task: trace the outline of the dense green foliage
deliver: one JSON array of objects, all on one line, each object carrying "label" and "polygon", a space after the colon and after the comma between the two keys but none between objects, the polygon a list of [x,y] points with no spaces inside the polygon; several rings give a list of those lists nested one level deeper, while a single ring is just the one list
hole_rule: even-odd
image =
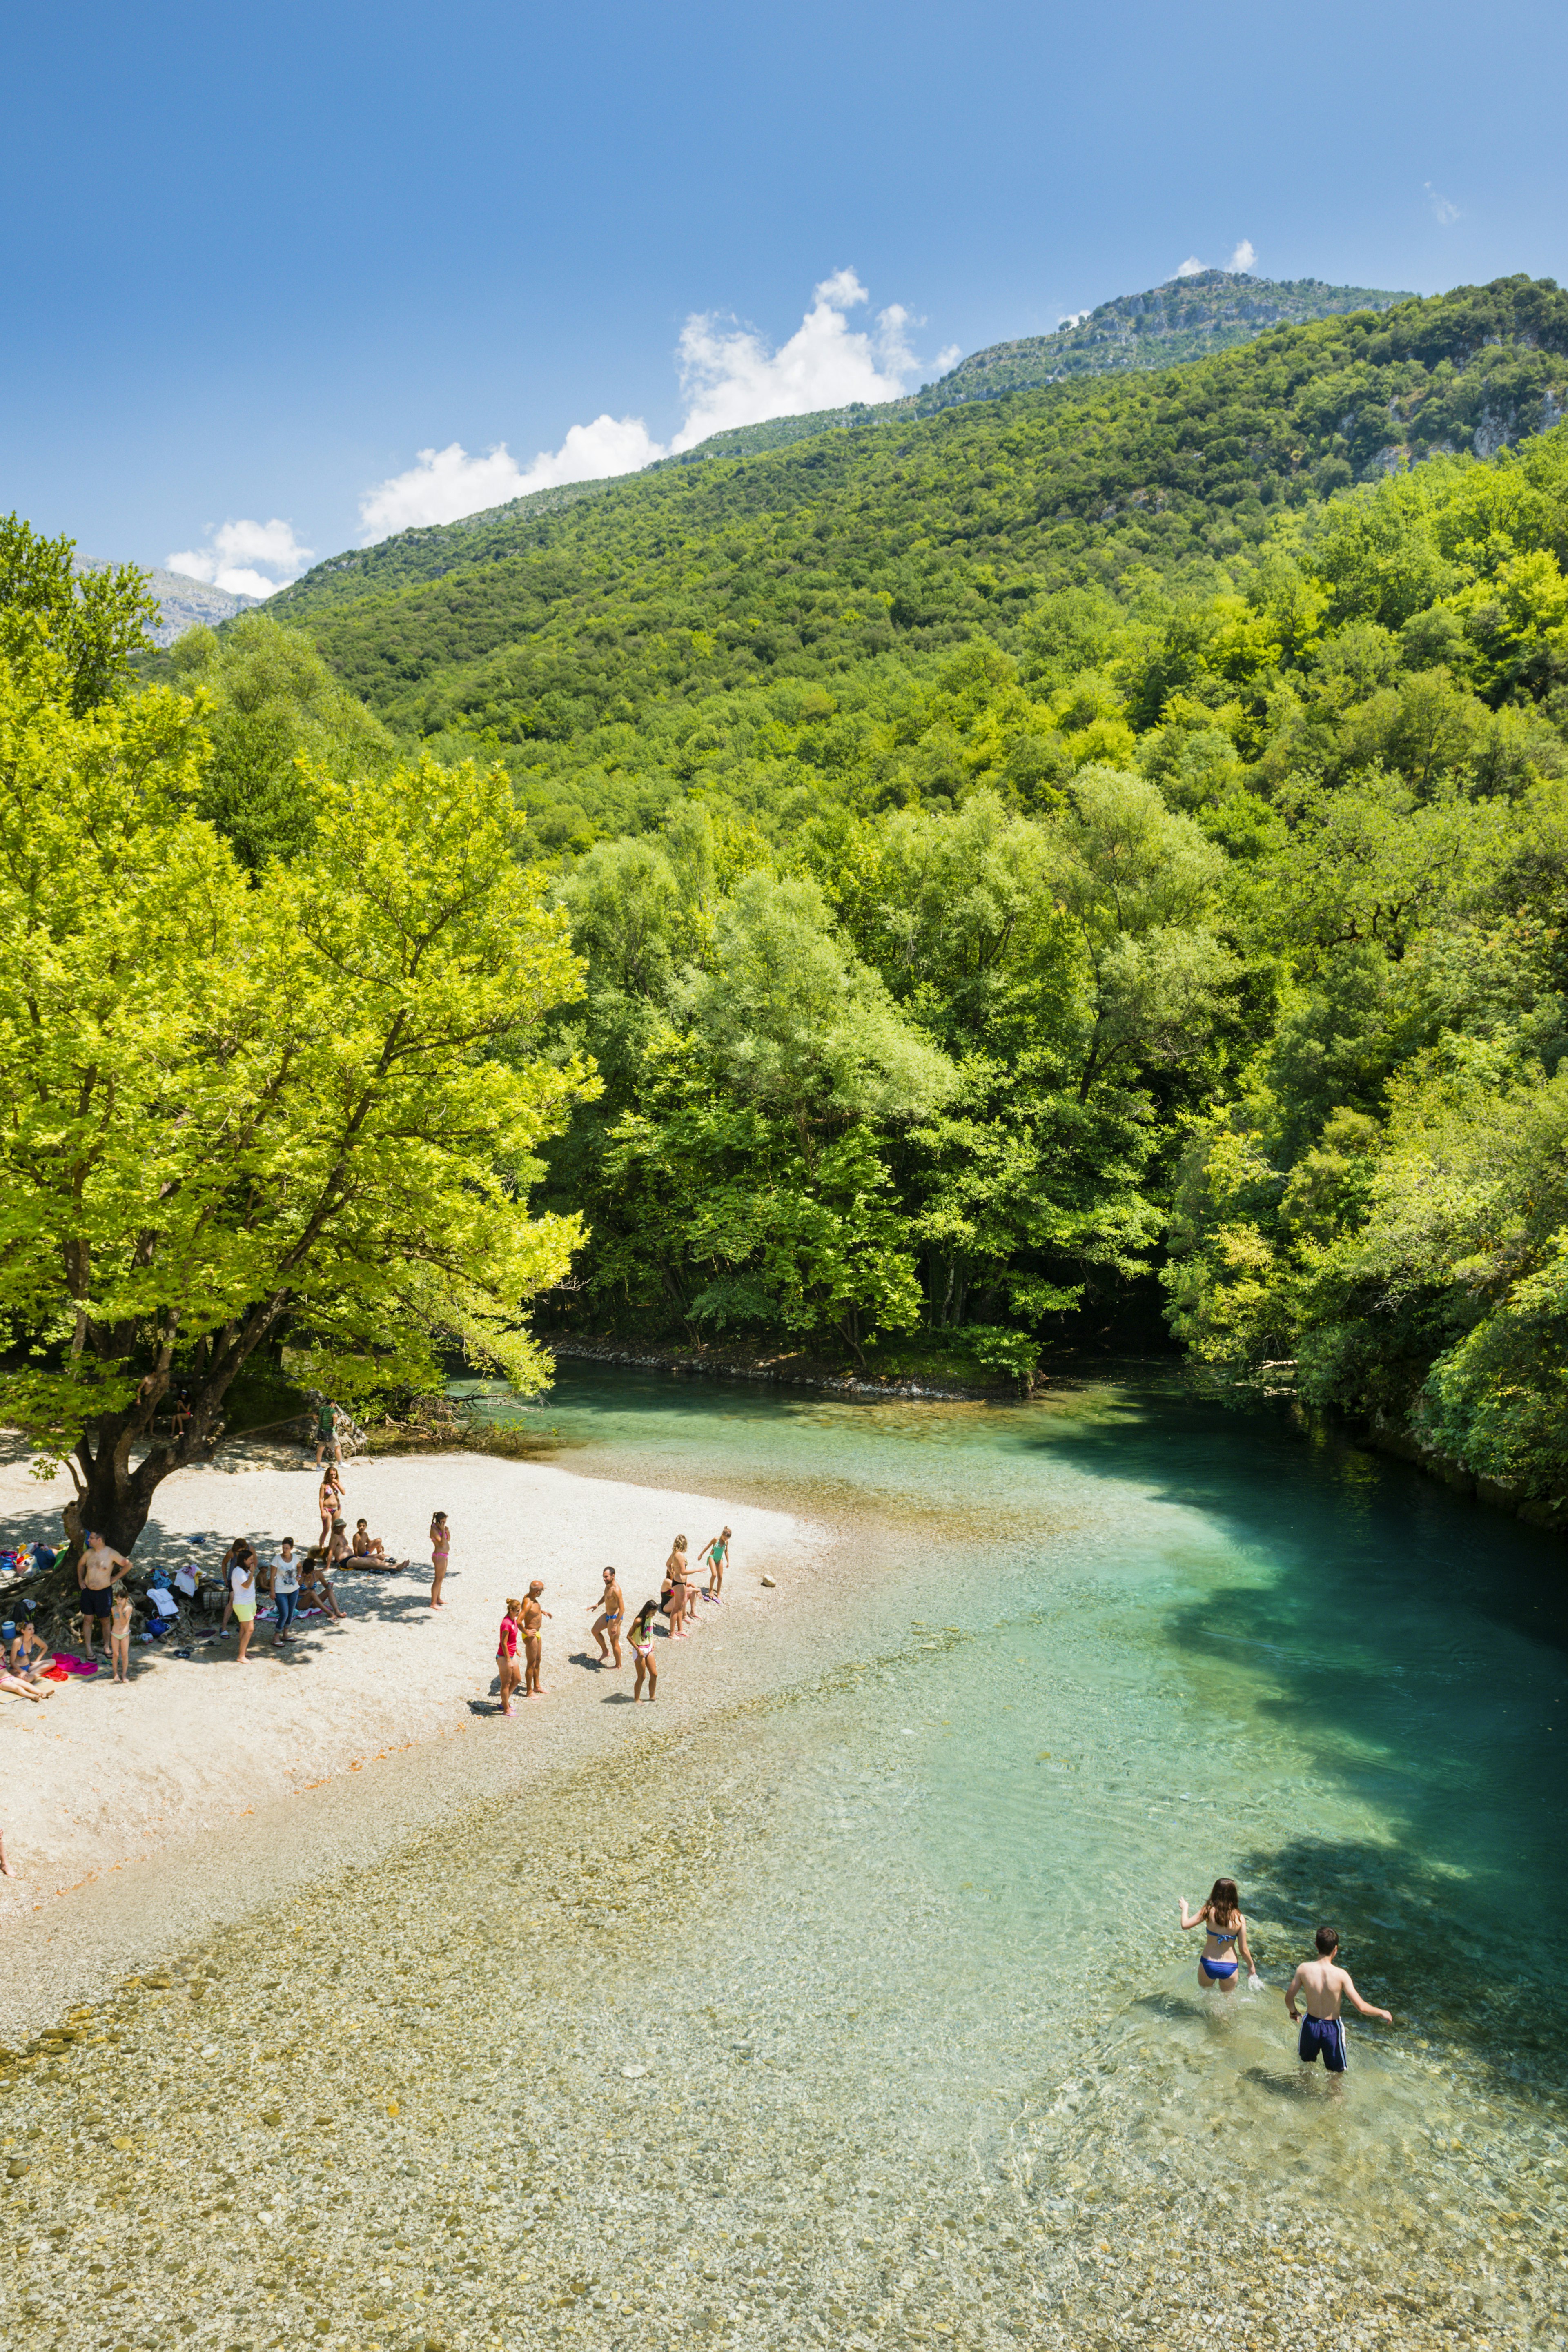
[{"label": "dense green foliage", "polygon": [[1375,1417],[1538,1501],[1568,1491],[1562,1371],[1568,1346],[1568,296],[1521,278],[1267,332],[1217,359],[867,423],[765,454],[655,471],[559,509],[396,541],[275,602],[395,736],[499,753],[558,872],[588,991],[553,1026],[556,1055],[592,1054],[604,1086],[550,1150],[546,1205],[583,1213],[592,1233],[559,1314],[642,1331],[794,1336],[875,1363],[900,1334],[926,1335],[1016,1374],[1158,1270],[1178,1338],[1222,1370]]},{"label": "dense green foliage", "polygon": [[[531,1295],[560,1277],[580,1236],[576,1222],[532,1214],[533,1150],[593,1080],[539,1047],[543,1017],[582,984],[564,920],[523,858],[523,825],[503,772],[382,757],[382,730],[328,678],[308,644],[267,624],[247,625],[221,656],[210,642],[193,667],[215,690],[84,693],[83,611],[116,643],[115,606],[78,590],[68,542],[31,542],[23,604],[0,608],[0,908],[10,950],[0,983],[0,1416],[50,1461],[70,1460],[77,1499],[66,1517],[74,1542],[89,1524],[129,1548],[162,1478],[211,1451],[233,1387],[287,1333],[343,1394],[439,1379],[442,1355],[459,1344],[535,1388],[546,1369],[521,1318]],[[301,779],[313,821],[271,856],[254,826],[277,796],[235,789],[234,748],[257,713],[292,727],[302,757],[315,728],[344,772],[317,759]],[[203,811],[249,824],[253,871]],[[190,1393],[183,1427],[161,1419],[177,1385]]]}]

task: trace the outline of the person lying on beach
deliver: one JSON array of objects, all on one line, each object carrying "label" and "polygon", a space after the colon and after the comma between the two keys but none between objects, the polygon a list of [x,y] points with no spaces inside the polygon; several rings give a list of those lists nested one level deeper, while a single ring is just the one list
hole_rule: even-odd
[{"label": "person lying on beach", "polygon": [[654,1619],[661,1605],[656,1599],[645,1602],[628,1629],[628,1641],[637,1659],[636,1677],[633,1696],[635,1702],[641,1699],[645,1677],[648,1685],[647,1696],[650,1702],[657,1697],[658,1668],[653,1651]]},{"label": "person lying on beach", "polygon": [[1182,1928],[1186,1932],[1200,1927],[1206,1928],[1205,1944],[1198,1964],[1198,1979],[1201,1990],[1208,1990],[1221,1983],[1233,1990],[1238,1974],[1237,1947],[1247,1965],[1249,1987],[1258,1990],[1260,1981],[1247,1940],[1247,1922],[1240,1910],[1237,1886],[1232,1879],[1217,1878],[1203,1906],[1189,1918],[1184,1896],[1180,1901]]},{"label": "person lying on beach", "polygon": [[0,1874],[13,1877],[17,1874],[14,1866],[5,1856],[3,1831],[0,1831]]},{"label": "person lying on beach", "polygon": [[130,1646],[132,1604],[122,1582],[117,1580],[112,1590],[113,1595],[110,1621],[110,1649],[114,1683],[129,1682]]},{"label": "person lying on beach", "polygon": [[606,1566],[603,1571],[604,1588],[599,1601],[588,1603],[589,1611],[600,1610],[591,1629],[598,1646],[601,1661],[610,1656],[613,1649],[614,1664],[619,1669],[623,1664],[620,1644],[620,1629],[624,1612],[624,1597],[614,1568]]},{"label": "person lying on beach", "polygon": [[52,1697],[58,1686],[55,1682],[16,1675],[8,1668],[0,1667],[0,1693],[23,1696],[36,1702],[45,1697]]},{"label": "person lying on beach", "polygon": [[344,1613],[340,1607],[319,1550],[312,1550],[305,1561],[300,1590],[300,1603],[302,1609],[319,1608],[335,1622],[342,1620]]},{"label": "person lying on beach", "polygon": [[[1392,2012],[1364,2002],[1347,1970],[1337,1964],[1339,1937],[1333,1929],[1320,1926],[1315,1934],[1317,1958],[1298,1965],[1284,1996],[1290,2021],[1300,2025],[1298,2052],[1301,2063],[1311,2064],[1321,2056],[1328,2073],[1339,2074],[1348,2071],[1348,2045],[1341,2009],[1342,2000],[1348,1998],[1361,2016],[1373,2016],[1392,2026]],[[1304,2001],[1308,2015],[1300,2019],[1297,2007],[1298,1995]]]},{"label": "person lying on beach", "polygon": [[518,1653],[521,1637],[522,1605],[518,1600],[508,1598],[500,1625],[497,1654],[501,1713],[509,1717],[514,1715],[512,1698],[521,1680]]},{"label": "person lying on beach", "polygon": [[714,1602],[721,1602],[721,1591],[731,1531],[726,1525],[719,1536],[712,1539],[700,1556],[700,1563],[707,1561],[709,1569],[709,1580],[703,1597]]},{"label": "person lying on beach", "polygon": [[540,1597],[545,1588],[542,1580],[535,1579],[530,1585],[528,1594],[522,1605],[521,1619],[525,1655],[524,1698],[548,1695],[539,1679],[542,1654],[542,1622],[552,1613],[542,1610]]}]

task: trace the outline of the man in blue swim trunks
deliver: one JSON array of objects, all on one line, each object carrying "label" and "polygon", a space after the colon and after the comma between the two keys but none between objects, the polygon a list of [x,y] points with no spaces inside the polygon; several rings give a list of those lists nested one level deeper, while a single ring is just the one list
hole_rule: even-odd
[{"label": "man in blue swim trunks", "polygon": [[[1333,1929],[1321,1926],[1314,1936],[1318,1959],[1299,1964],[1286,1991],[1286,2003],[1291,2022],[1300,2022],[1299,2057],[1305,2063],[1314,2063],[1320,2055],[1331,2074],[1348,2071],[1348,2050],[1341,2004],[1348,1997],[1360,2015],[1374,2017],[1393,2025],[1392,2013],[1364,2002],[1347,1970],[1337,1965],[1338,1936]],[[1306,2005],[1307,2015],[1300,2018],[1297,2006],[1298,1993]]]}]

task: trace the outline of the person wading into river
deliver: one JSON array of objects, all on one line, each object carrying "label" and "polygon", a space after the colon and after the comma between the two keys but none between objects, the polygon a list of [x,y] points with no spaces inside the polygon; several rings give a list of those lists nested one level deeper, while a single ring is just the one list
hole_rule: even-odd
[{"label": "person wading into river", "polygon": [[528,1595],[522,1605],[521,1620],[525,1654],[525,1677],[523,1696],[528,1698],[547,1695],[539,1679],[542,1667],[542,1621],[552,1613],[542,1609],[540,1597],[545,1588],[542,1580],[534,1580],[530,1586]]},{"label": "person wading into river", "polygon": [[1260,1983],[1247,1939],[1247,1923],[1240,1911],[1238,1891],[1235,1881],[1224,1877],[1216,1879],[1204,1905],[1189,1918],[1184,1896],[1180,1899],[1181,1925],[1185,1932],[1203,1926],[1206,1930],[1205,1944],[1197,1967],[1200,1988],[1209,1991],[1218,1984],[1233,1990],[1238,1975],[1237,1947],[1247,1966],[1249,1987],[1257,1990]]},{"label": "person wading into river", "polygon": [[[1313,2063],[1321,2056],[1329,2074],[1342,2074],[1348,2070],[1348,2050],[1341,2001],[1347,1997],[1360,2015],[1375,2017],[1391,2025],[1394,2022],[1391,2012],[1364,2002],[1347,1970],[1337,1965],[1338,1937],[1335,1930],[1321,1926],[1314,1934],[1318,1958],[1298,1965],[1284,1997],[1291,2023],[1300,2023],[1299,2055],[1303,2063]],[[1308,2015],[1300,2019],[1297,2007],[1298,1995],[1304,2001]]]}]

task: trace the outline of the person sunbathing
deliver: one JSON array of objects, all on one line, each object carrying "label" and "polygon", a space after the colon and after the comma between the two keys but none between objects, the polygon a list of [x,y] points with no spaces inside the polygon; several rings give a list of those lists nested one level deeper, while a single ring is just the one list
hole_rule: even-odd
[{"label": "person sunbathing", "polygon": [[5,1667],[0,1665],[0,1693],[20,1696],[35,1702],[54,1696],[57,1686],[54,1682],[17,1675]]}]

